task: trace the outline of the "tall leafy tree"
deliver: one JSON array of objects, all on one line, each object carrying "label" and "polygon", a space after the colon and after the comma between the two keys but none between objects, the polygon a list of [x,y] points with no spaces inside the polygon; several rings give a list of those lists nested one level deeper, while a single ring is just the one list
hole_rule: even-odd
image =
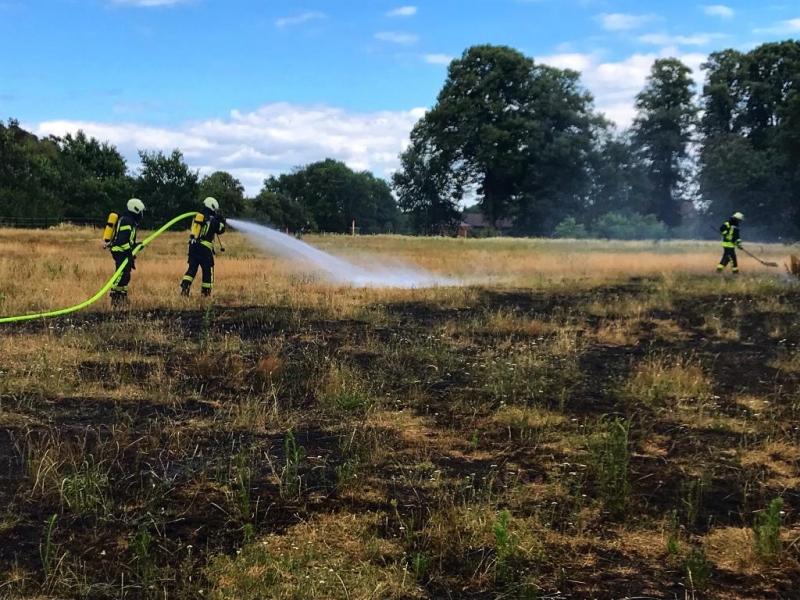
[{"label": "tall leafy tree", "polygon": [[262,221],[280,230],[287,229],[294,231],[298,231],[308,223],[313,229],[316,225],[310,211],[297,200],[293,200],[286,195],[263,188],[257,196],[250,201],[248,216],[258,221]]},{"label": "tall leafy tree", "polygon": [[746,55],[739,51],[731,49],[711,54],[701,68],[708,73],[701,100],[703,115],[701,121],[701,133],[706,139],[724,136],[735,132],[741,127],[741,119],[744,106],[744,89],[746,78],[744,63]]},{"label": "tall leafy tree", "polygon": [[[482,45],[468,48],[461,57],[450,64],[446,81],[432,110],[425,115],[412,136],[412,147],[406,152],[405,167],[423,170],[419,173],[407,172],[398,176],[405,184],[404,193],[413,189],[409,184],[437,171],[441,189],[456,186],[459,190],[454,197],[463,197],[469,189],[477,192],[481,210],[492,224],[505,217],[514,216],[533,234],[547,230],[546,219],[553,211],[568,204],[582,194],[588,184],[584,158],[591,150],[595,129],[601,123],[592,110],[592,96],[580,87],[578,73],[537,64],[516,50],[503,46]],[[421,206],[437,197],[428,190],[427,196],[414,200],[404,197],[403,204]]]},{"label": "tall leafy tree", "polygon": [[411,135],[412,143],[401,156],[401,168],[392,175],[393,187],[398,198],[398,204],[410,217],[412,228],[416,233],[435,234],[454,228],[458,224],[460,216],[459,204],[464,194],[464,187],[457,174],[452,171],[449,165],[421,131],[425,124],[421,121],[414,129]]},{"label": "tall leafy tree", "polygon": [[59,193],[61,178],[58,164],[59,154],[58,146],[49,139],[41,139],[21,128],[16,120],[10,119],[7,125],[0,121],[0,215],[13,218],[61,218],[63,214],[63,202]]},{"label": "tall leafy tree", "polygon": [[199,196],[198,173],[190,169],[184,161],[181,151],[175,148],[169,156],[160,151],[156,152],[139,151],[142,167],[136,185],[136,193],[145,203],[147,207],[146,218],[151,225],[162,223],[182,213],[199,209]]},{"label": "tall leafy tree", "polygon": [[799,139],[796,134],[800,121],[796,98],[800,91],[800,42],[787,41],[762,45],[747,53],[728,50],[712,54],[704,67],[708,73],[702,97],[703,115],[701,131],[703,142],[700,158],[700,188],[710,213],[719,219],[735,210],[744,211],[749,227],[776,234],[789,234],[800,229],[800,157],[796,150]]},{"label": "tall leafy tree", "polygon": [[296,169],[291,173],[269,178],[265,183],[265,190],[285,197],[305,207],[318,227],[326,231],[341,232],[348,231],[353,220],[365,233],[376,233],[382,231],[389,222],[395,229],[399,224],[399,213],[396,209],[396,203],[387,184],[367,172],[355,172],[342,162],[331,158]]},{"label": "tall leafy tree", "polygon": [[603,133],[599,138],[596,150],[591,157],[590,169],[591,175],[591,186],[582,220],[588,223],[607,213],[614,212],[628,215],[637,214],[647,214],[653,192],[653,188],[648,173],[648,165],[642,151],[637,148],[629,131],[617,133],[610,130]]},{"label": "tall leafy tree", "polygon": [[221,210],[226,216],[237,217],[242,215],[245,209],[244,187],[239,180],[229,173],[225,171],[217,171],[202,178],[199,183],[199,195],[204,198],[209,196],[213,197],[219,201]]},{"label": "tall leafy tree", "polygon": [[108,212],[118,209],[118,205],[133,193],[133,181],[127,174],[126,161],[114,146],[107,143],[103,143],[92,137],[87,137],[83,131],[79,131],[74,136],[70,133],[63,137],[52,137],[53,141],[59,145],[60,154],[61,188],[65,204],[65,217],[103,219]]},{"label": "tall leafy tree", "polygon": [[786,161],[789,166],[786,179],[790,192],[790,204],[791,208],[789,212],[795,231],[800,231],[800,89],[794,89],[787,99],[786,105],[782,112],[785,125],[777,139],[779,147],[786,155]]},{"label": "tall leafy tree", "polygon": [[636,101],[637,114],[633,127],[636,141],[649,163],[649,176],[653,189],[652,203],[647,212],[654,214],[663,222],[670,226],[680,225],[682,204],[690,199],[681,198],[680,190],[685,179],[690,145],[693,139],[698,109],[694,101],[693,82],[690,68],[677,59],[669,58],[655,61],[645,87],[638,95]]}]

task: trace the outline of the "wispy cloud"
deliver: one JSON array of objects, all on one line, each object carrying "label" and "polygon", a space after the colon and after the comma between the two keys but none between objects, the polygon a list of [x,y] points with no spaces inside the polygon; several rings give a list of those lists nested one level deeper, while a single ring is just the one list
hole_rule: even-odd
[{"label": "wispy cloud", "polygon": [[316,11],[309,11],[296,16],[280,18],[275,21],[275,26],[282,27],[297,25],[313,20],[322,19],[327,18],[324,13]]},{"label": "wispy cloud", "polygon": [[663,33],[654,33],[640,36],[637,38],[639,42],[660,46],[704,46],[716,40],[727,36],[720,34],[716,34],[700,33],[689,36],[677,35],[670,35]]},{"label": "wispy cloud", "polygon": [[454,57],[446,54],[428,54],[424,56],[425,62],[431,64],[439,65],[443,65],[448,66],[454,59]]},{"label": "wispy cloud", "polygon": [[765,28],[758,28],[754,30],[754,33],[759,34],[766,34],[783,35],[800,33],[800,18],[782,21],[771,27]]},{"label": "wispy cloud", "polygon": [[419,38],[416,34],[397,32],[379,32],[374,35],[375,39],[386,42],[409,45],[417,42]]},{"label": "wispy cloud", "polygon": [[703,8],[704,13],[709,16],[719,17],[725,19],[729,19],[734,17],[735,11],[731,8],[725,5],[705,5],[701,8]]},{"label": "wispy cloud", "polygon": [[403,6],[392,10],[386,13],[386,16],[391,17],[410,17],[415,15],[418,10],[416,6]]},{"label": "wispy cloud", "polygon": [[597,17],[603,28],[609,31],[620,31],[636,29],[659,18],[655,15],[649,14],[636,15],[634,14],[614,13],[612,14],[602,14]]},{"label": "wispy cloud", "polygon": [[278,103],[262,106],[251,112],[231,111],[229,117],[187,122],[167,127],[153,126],[142,121],[108,122],[58,120],[22,125],[41,136],[74,133],[81,129],[89,135],[116,145],[134,168],[138,165],[137,148],[168,151],[176,147],[182,150],[188,164],[204,175],[223,168],[241,180],[248,194],[257,194],[267,176],[290,171],[293,167],[331,157],[342,160],[355,169],[372,171],[379,176],[387,176],[399,166],[398,155],[407,147],[410,130],[425,113],[423,108],[400,111],[383,111],[359,113],[324,105],[309,106]]},{"label": "wispy cloud", "polygon": [[143,7],[174,6],[180,4],[186,4],[195,0],[111,0],[111,4],[122,6]]},{"label": "wispy cloud", "polygon": [[660,48],[657,52],[636,54],[619,61],[604,61],[602,52],[592,54],[570,53],[536,57],[537,62],[547,64],[558,68],[577,70],[582,73],[582,80],[588,90],[595,96],[597,108],[619,126],[625,127],[630,125],[636,113],[634,105],[636,94],[643,90],[655,59],[672,56],[679,58],[697,74],[701,64],[708,59],[705,53],[686,53],[676,52],[672,49]]}]

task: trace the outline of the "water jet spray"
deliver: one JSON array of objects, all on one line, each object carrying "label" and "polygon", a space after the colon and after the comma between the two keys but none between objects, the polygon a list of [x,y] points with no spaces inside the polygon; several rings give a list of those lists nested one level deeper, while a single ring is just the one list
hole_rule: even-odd
[{"label": "water jet spray", "polygon": [[316,270],[322,272],[325,278],[332,282],[357,287],[377,287],[414,288],[461,285],[459,281],[406,265],[380,265],[373,261],[373,267],[368,269],[327,253],[293,237],[268,227],[234,219],[226,219],[230,225],[247,236],[257,246],[268,253],[301,261]]}]

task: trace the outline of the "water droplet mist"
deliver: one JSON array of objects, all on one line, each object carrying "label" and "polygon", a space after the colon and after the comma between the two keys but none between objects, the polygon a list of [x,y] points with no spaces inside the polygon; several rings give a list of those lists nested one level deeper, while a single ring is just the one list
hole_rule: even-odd
[{"label": "water droplet mist", "polygon": [[382,265],[373,260],[369,269],[354,264],[341,258],[331,255],[295,238],[268,227],[234,219],[227,219],[228,223],[237,230],[243,233],[259,248],[270,254],[299,261],[319,272],[330,282],[357,287],[380,287],[413,288],[460,285],[457,281],[406,265]]}]

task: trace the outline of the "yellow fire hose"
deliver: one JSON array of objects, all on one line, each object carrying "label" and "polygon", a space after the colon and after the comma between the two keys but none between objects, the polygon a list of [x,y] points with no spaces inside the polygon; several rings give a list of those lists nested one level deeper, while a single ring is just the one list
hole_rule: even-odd
[{"label": "yellow fire hose", "polygon": [[[80,304],[59,310],[41,313],[18,316],[0,318],[0,324],[39,319],[60,316],[81,310],[88,307],[96,302],[106,294],[112,286],[115,281],[120,277],[127,264],[129,259],[125,260],[101,290],[97,292],[94,296]],[[183,214],[171,220],[144,240],[133,252],[133,256],[172,226],[185,219],[194,218],[197,213],[192,212]]]}]

